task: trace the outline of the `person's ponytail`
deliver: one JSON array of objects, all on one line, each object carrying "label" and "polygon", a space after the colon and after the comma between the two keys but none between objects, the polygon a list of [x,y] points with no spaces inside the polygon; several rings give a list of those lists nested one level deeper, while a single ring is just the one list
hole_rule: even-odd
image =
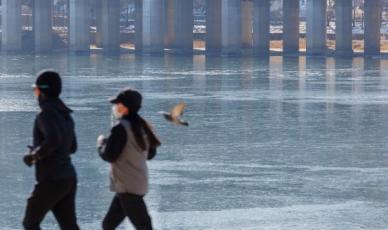
[{"label": "person's ponytail", "polygon": [[130,117],[131,127],[133,133],[136,141],[139,146],[142,150],[146,150],[147,148],[146,143],[144,139],[142,129],[145,133],[148,139],[149,147],[149,149],[155,149],[161,145],[161,143],[152,130],[149,124],[137,113],[133,113]]}]

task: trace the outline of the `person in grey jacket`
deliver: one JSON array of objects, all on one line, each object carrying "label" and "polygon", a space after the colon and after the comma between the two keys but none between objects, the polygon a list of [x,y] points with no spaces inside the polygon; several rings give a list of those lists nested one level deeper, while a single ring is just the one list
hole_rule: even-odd
[{"label": "person in grey jacket", "polygon": [[148,124],[138,113],[141,107],[142,101],[142,97],[140,93],[132,89],[125,89],[109,101],[113,104],[113,111],[118,121],[111,130],[111,134],[107,139],[102,136],[98,137],[98,151],[101,158],[111,164],[110,187],[112,191],[116,193],[112,201],[110,208],[103,221],[103,229],[108,230],[117,228],[123,220],[128,217],[137,230],[151,230],[152,226],[151,219],[149,215],[143,198],[147,192],[148,188],[148,170],[146,161],[152,159],[156,153],[156,148],[161,145],[160,141],[155,135]]}]

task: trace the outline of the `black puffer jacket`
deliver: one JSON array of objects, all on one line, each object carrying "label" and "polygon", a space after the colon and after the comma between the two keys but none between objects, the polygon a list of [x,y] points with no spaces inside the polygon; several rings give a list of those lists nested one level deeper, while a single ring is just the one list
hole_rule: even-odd
[{"label": "black puffer jacket", "polygon": [[54,181],[64,179],[76,178],[76,173],[71,161],[70,155],[76,152],[77,148],[77,144],[75,132],[74,122],[70,114],[72,111],[59,99],[48,99],[40,102],[41,111],[37,116],[35,122],[33,134],[33,140],[34,148],[40,147],[36,154],[40,158],[36,164],[36,178],[38,182],[47,181]]}]

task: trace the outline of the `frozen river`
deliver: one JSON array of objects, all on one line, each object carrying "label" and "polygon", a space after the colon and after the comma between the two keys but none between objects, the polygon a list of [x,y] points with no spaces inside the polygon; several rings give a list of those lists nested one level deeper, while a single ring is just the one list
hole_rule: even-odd
[{"label": "frozen river", "polygon": [[[77,209],[81,229],[98,229],[113,195],[108,188],[108,165],[99,158],[95,149],[95,139],[100,132],[107,134],[110,126],[110,106],[106,99],[125,86],[131,86],[140,90],[145,98],[142,115],[154,125],[163,142],[156,159],[150,162],[150,191],[146,198],[156,230],[239,229],[388,229],[388,60],[355,58],[346,60],[326,58],[308,59],[304,57],[272,57],[268,59],[250,58],[207,58],[203,56],[185,57],[136,57],[128,54],[117,58],[93,55],[91,57],[43,56],[7,56],[0,59],[0,229],[20,229],[26,201],[34,183],[33,170],[24,166],[21,159],[31,139],[33,120],[38,108],[31,90],[35,72],[48,67],[58,70],[64,77],[63,99],[74,109],[80,149],[73,158],[79,177]],[[183,99],[188,105],[185,117],[190,123],[190,127],[177,127],[166,122],[157,112],[166,109]],[[57,229],[51,213],[43,224],[43,229]],[[133,229],[126,221],[120,229]]]}]

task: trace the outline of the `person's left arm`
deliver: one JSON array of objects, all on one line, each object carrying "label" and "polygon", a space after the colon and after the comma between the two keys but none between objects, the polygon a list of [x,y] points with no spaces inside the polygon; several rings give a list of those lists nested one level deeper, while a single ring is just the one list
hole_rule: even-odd
[{"label": "person's left arm", "polygon": [[112,128],[110,136],[100,144],[99,144],[98,148],[98,152],[101,158],[106,161],[111,163],[116,161],[121,154],[126,144],[127,140],[127,134],[125,129],[122,124],[118,124]]},{"label": "person's left arm", "polygon": [[42,111],[38,118],[38,128],[43,137],[41,144],[34,149],[34,154],[38,160],[43,159],[49,156],[54,153],[56,149],[60,146],[62,138],[63,138],[60,131],[58,127],[57,120],[55,119],[56,115],[54,111]]}]

